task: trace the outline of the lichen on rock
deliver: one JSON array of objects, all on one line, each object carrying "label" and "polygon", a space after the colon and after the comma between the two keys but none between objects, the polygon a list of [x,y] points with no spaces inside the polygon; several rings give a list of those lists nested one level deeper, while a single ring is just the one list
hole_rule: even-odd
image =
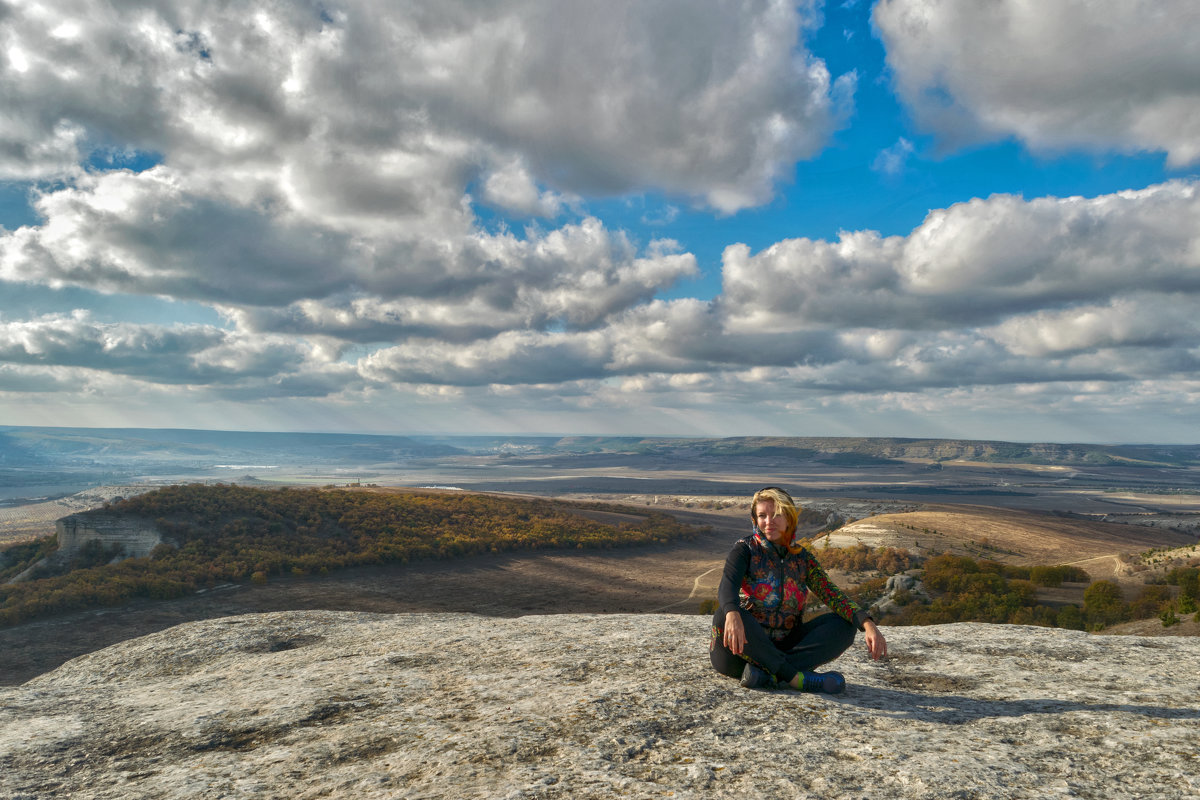
[{"label": "lichen on rock", "polygon": [[190,623],[88,654],[21,686],[0,689],[0,797],[170,798],[291,797],[373,798],[746,797],[1042,798],[1046,796],[1180,798],[1200,796],[1199,640],[1110,637],[1031,627],[966,624],[888,629],[892,660],[872,663],[859,643],[837,663],[850,685],[841,696],[746,690],[709,669],[706,618],[674,615],[557,615],[499,618],[457,614],[379,614],[310,611],[250,615]]}]

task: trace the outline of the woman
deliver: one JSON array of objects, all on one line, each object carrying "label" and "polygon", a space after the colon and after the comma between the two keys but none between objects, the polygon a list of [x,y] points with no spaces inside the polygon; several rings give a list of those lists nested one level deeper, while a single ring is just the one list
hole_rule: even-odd
[{"label": "woman", "polygon": [[[853,643],[856,628],[863,631],[868,652],[874,660],[887,656],[887,642],[874,621],[833,584],[809,550],[793,541],[798,523],[798,509],[788,493],[777,487],[767,487],[755,493],[751,505],[754,532],[736,543],[727,558],[718,592],[718,607],[713,620],[710,657],[715,670],[738,679],[748,688],[767,688],[777,685],[805,691],[837,693],[844,691],[845,679],[839,672],[817,673],[813,669],[838,657]],[[804,601],[810,588],[833,612],[803,623]]]}]

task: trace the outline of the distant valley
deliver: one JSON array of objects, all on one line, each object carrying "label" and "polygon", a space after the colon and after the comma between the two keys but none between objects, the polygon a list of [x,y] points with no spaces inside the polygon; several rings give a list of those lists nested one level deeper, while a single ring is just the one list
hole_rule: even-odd
[{"label": "distant valley", "polygon": [[760,480],[785,481],[820,492],[873,497],[927,495],[1014,497],[1100,489],[1184,493],[1200,491],[1200,445],[1102,445],[887,438],[742,437],[701,438],[569,436],[402,436],[138,429],[0,427],[0,502],[19,503],[76,493],[94,486],[195,481],[254,482],[282,485],[368,483],[408,486],[448,481],[472,489],[552,494],[579,492],[737,494]]},{"label": "distant valley", "polygon": [[[0,546],[52,534],[56,519],[166,485],[201,483],[267,487],[379,487],[390,490],[424,487],[628,505],[669,512],[684,522],[709,526],[709,533],[690,541],[602,551],[552,550],[534,553],[500,553],[271,579],[268,585],[228,584],[165,602],[79,612],[0,631],[0,648],[9,654],[5,680],[21,680],[76,654],[191,619],[257,611],[314,608],[381,611],[468,611],[507,616],[547,613],[696,612],[715,590],[720,565],[731,543],[747,531],[746,503],[753,490],[768,484],[785,486],[819,521],[808,533],[824,525],[842,526],[831,539],[833,546],[898,546],[917,552],[941,551],[1020,564],[1085,559],[1094,579],[1115,579],[1131,601],[1147,580],[1175,565],[1191,563],[1200,527],[1200,446],[1081,445],[866,438],[441,437],[0,427]],[[1194,634],[1200,623],[1187,619],[1167,633]],[[1046,602],[1079,602],[1080,586],[1068,593]],[[852,586],[870,576],[847,574],[837,578]]]}]

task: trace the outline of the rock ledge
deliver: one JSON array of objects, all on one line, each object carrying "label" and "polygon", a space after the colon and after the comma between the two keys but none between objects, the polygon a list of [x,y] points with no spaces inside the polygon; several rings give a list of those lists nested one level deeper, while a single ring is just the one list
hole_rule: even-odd
[{"label": "rock ledge", "polygon": [[869,662],[860,643],[837,663],[851,686],[839,697],[745,690],[708,669],[706,618],[674,615],[559,615],[504,619],[470,615],[285,612],[194,622],[81,657],[19,687],[0,689],[0,796],[8,798],[80,797],[97,798],[482,798],[677,797],[1000,798],[1088,797],[1191,798],[1200,796],[1200,639],[1108,637],[1030,627],[968,624],[887,630],[894,657],[887,665]]}]

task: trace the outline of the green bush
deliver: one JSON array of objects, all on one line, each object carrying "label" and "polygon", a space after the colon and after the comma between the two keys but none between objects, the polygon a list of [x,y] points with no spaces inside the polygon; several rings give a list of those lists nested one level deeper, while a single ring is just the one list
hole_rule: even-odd
[{"label": "green bush", "polygon": [[1056,619],[1056,623],[1057,627],[1066,629],[1081,630],[1085,629],[1085,622],[1083,614],[1077,606],[1072,605],[1068,605],[1061,608],[1058,613]]},{"label": "green bush", "polygon": [[1029,579],[1039,586],[1052,587],[1061,586],[1063,582],[1090,582],[1090,575],[1085,571],[1077,567],[1066,565],[1057,565],[1055,566],[1035,566],[1030,568]]},{"label": "green bush", "polygon": [[1192,567],[1181,567],[1170,570],[1164,578],[1167,583],[1179,586],[1181,596],[1187,596],[1194,600],[1200,600],[1200,568]]},{"label": "green bush", "polygon": [[1093,582],[1084,592],[1084,617],[1089,630],[1098,630],[1113,624],[1131,619],[1131,610],[1129,605],[1123,601],[1121,590],[1117,584],[1111,581],[1104,580]]}]

